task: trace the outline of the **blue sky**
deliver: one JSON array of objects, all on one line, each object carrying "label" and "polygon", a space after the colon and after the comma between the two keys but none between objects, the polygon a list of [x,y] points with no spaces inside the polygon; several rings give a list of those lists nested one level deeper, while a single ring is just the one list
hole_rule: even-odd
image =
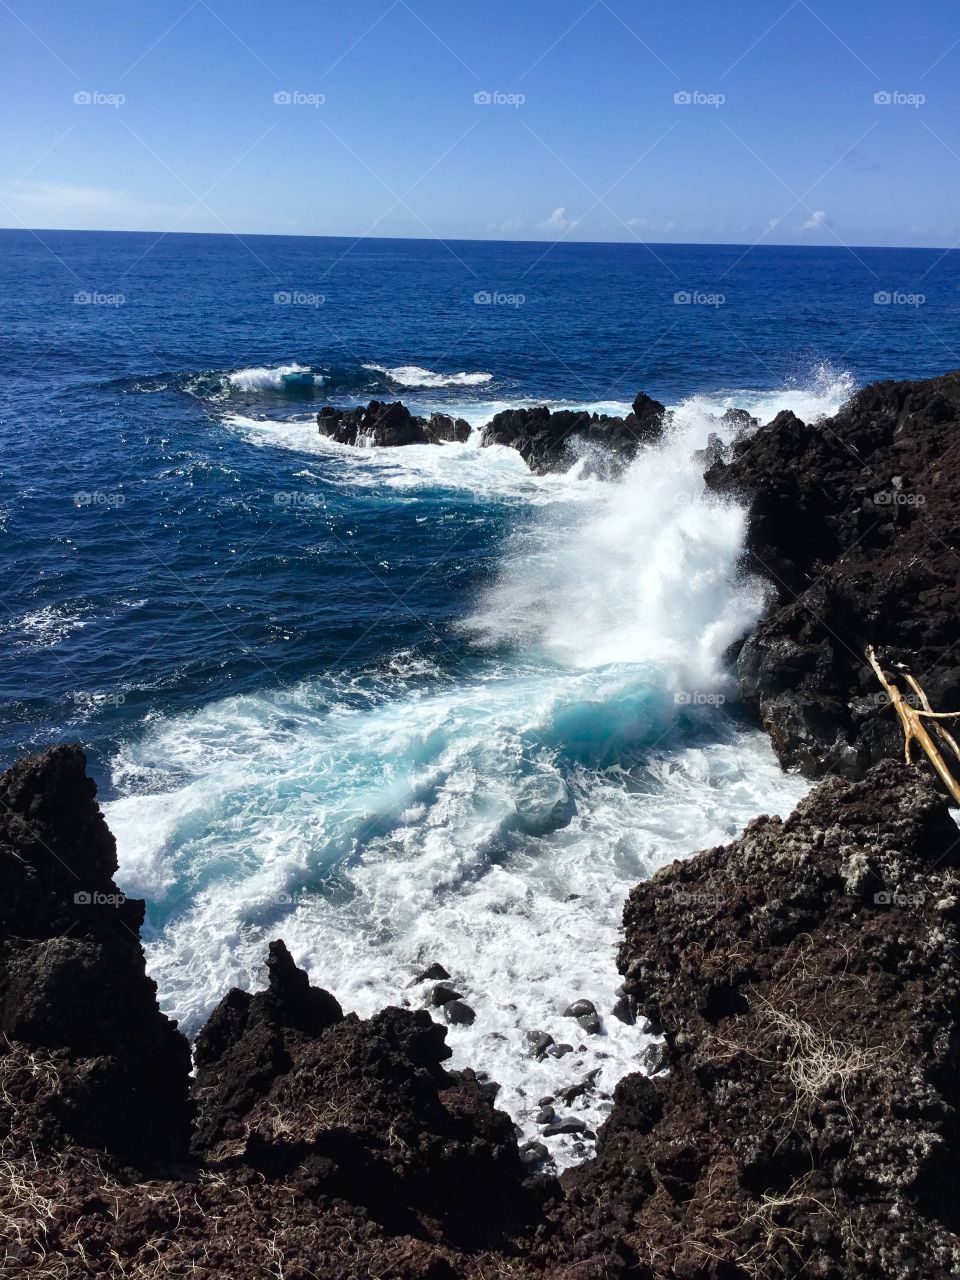
[{"label": "blue sky", "polygon": [[659,5],[609,0],[354,0],[349,4],[248,0],[88,0],[0,0],[1,96],[7,126],[0,160],[0,226],[476,238],[948,246],[960,236],[960,5],[935,2],[907,7],[889,0],[836,4],[747,0]]}]

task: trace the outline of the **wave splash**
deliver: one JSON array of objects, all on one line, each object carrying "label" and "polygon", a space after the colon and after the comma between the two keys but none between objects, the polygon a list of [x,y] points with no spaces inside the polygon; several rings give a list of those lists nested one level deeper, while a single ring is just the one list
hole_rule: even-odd
[{"label": "wave splash", "polygon": [[[762,588],[739,571],[745,515],[705,492],[697,451],[719,427],[717,398],[710,396],[677,405],[666,440],[636,460],[618,483],[568,476],[520,478],[497,451],[454,445],[429,454],[461,469],[468,454],[514,504],[522,527],[504,549],[499,570],[465,622],[454,675],[421,654],[395,655],[372,677],[315,677],[288,691],[232,698],[154,724],[115,759],[114,780],[121,797],[105,807],[119,846],[122,886],[148,900],[148,961],[164,1007],[193,1032],[229,986],[258,987],[267,941],[281,935],[313,978],[362,1015],[421,998],[406,985],[421,964],[440,960],[477,1015],[475,1024],[448,1032],[456,1065],[482,1065],[502,1086],[500,1101],[532,1138],[537,1101],[599,1069],[598,1090],[573,1108],[592,1130],[601,1122],[616,1080],[637,1066],[645,1035],[610,1016],[618,980],[614,958],[624,896],[662,863],[732,838],[757,812],[788,812],[808,787],[802,779],[781,775],[765,737],[737,726],[723,708],[734,689],[723,659],[729,643],[750,628],[763,604]],[[390,466],[422,486],[419,500],[440,510],[450,495],[416,450],[387,450]],[[576,1037],[561,1010],[579,996],[593,1000],[605,1020],[602,1037]],[[533,1028],[574,1044],[574,1053],[540,1063],[530,1057],[525,1033]],[[343,483],[360,487],[387,464],[353,450],[342,466]],[[549,1140],[559,1165],[583,1157],[573,1137]],[[304,465],[291,435],[291,467]]]},{"label": "wave splash", "polygon": [[703,463],[695,456],[722,427],[701,401],[692,400],[677,406],[663,443],[639,455],[618,484],[599,486],[595,502],[584,504],[572,522],[569,511],[546,510],[517,536],[497,579],[465,626],[489,645],[535,646],[552,659],[580,669],[615,664],[654,664],[667,688],[709,693],[726,684],[722,657],[728,646],[755,625],[765,601],[765,590],[757,580],[741,577],[737,570],[745,535],[745,513],[738,506],[709,494],[702,478]]},{"label": "wave splash", "polygon": [[389,368],[378,364],[369,363],[362,366],[366,370],[383,374],[392,382],[403,388],[436,388],[463,387],[479,385],[489,382],[493,379],[493,374],[486,372],[460,372],[452,374],[443,374],[413,365]]}]

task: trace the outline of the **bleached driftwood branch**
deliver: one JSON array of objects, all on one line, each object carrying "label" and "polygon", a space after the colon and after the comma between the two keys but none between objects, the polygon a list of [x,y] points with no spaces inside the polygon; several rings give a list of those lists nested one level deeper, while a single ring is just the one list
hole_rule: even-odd
[{"label": "bleached driftwood branch", "polygon": [[920,701],[921,710],[911,706],[893,679],[885,674],[872,647],[866,649],[867,660],[887,694],[891,704],[900,720],[904,735],[905,757],[907,763],[913,765],[912,750],[913,743],[917,742],[927,756],[941,780],[960,806],[960,783],[954,778],[923,721],[931,719],[935,731],[941,740],[960,761],[960,748],[954,738],[939,722],[943,720],[960,718],[960,713],[942,713],[934,712],[924,691],[912,675],[904,670],[903,677]]}]

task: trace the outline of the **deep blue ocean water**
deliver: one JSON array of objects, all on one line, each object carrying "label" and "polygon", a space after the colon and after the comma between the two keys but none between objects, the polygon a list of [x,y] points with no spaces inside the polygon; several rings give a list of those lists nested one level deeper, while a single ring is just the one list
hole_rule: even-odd
[{"label": "deep blue ocean water", "polygon": [[[516,1066],[524,1023],[546,1021],[567,996],[613,992],[612,950],[625,889],[661,862],[732,835],[761,808],[789,810],[804,784],[779,774],[765,741],[730,714],[733,690],[719,657],[762,607],[761,589],[738,575],[743,513],[709,502],[689,458],[726,405],[742,405],[764,418],[787,404],[808,418],[834,410],[855,387],[882,377],[928,377],[960,365],[958,251],[492,243],[0,231],[0,415],[4,444],[0,477],[2,763],[59,738],[83,742],[119,839],[123,887],[148,898],[149,959],[165,1005],[192,1029],[230,982],[256,983],[264,939],[282,932],[302,960],[350,1006],[368,1012],[405,988],[396,975],[424,958],[443,957],[480,1011],[477,1027],[452,1033],[459,1054],[487,1059],[522,1123],[527,1099],[554,1090],[557,1064]],[[673,441],[614,486],[581,475],[534,479],[511,451],[465,447],[351,451],[319,440],[313,416],[321,403],[400,397],[417,410],[450,409],[478,425],[511,402],[626,407],[640,388],[678,409]],[[637,1032],[616,1026],[604,1038],[609,1085],[636,1060]],[[315,372],[314,391],[285,390],[280,374],[291,367]]]}]

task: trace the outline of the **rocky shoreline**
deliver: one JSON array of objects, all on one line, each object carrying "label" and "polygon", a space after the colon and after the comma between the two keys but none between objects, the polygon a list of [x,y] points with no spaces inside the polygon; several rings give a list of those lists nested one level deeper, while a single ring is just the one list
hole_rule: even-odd
[{"label": "rocky shoreline", "polygon": [[[308,981],[279,940],[270,945],[264,991],[226,993],[191,1048],[158,1007],[138,936],[144,909],[116,886],[116,854],[79,747],[60,746],[20,762],[0,778],[0,1221],[7,1276],[321,1280],[345,1277],[556,1277],[560,1280],[814,1277],[936,1280],[960,1274],[960,1234],[954,1192],[960,1158],[960,832],[927,768],[905,767],[897,724],[863,668],[865,644],[912,668],[940,710],[960,708],[956,629],[960,526],[951,503],[960,473],[960,373],[922,383],[882,383],[861,392],[834,418],[810,427],[785,414],[705,457],[707,484],[751,504],[746,571],[763,573],[773,588],[766,616],[735,657],[746,706],[761,719],[783,763],[825,778],[786,821],[757,817],[736,842],[671,865],[634,889],[624,911],[622,1017],[645,1016],[664,1039],[652,1072],[622,1079],[592,1159],[555,1178],[533,1145],[520,1150],[512,1120],[496,1108],[496,1085],[478,1070],[448,1071],[445,1022],[471,1016],[442,968],[422,973],[434,1011],[391,1008],[362,1021]],[[608,440],[617,465],[663,430],[664,407],[641,395],[625,420],[513,410],[485,428],[486,443],[510,443],[539,471]],[[345,444],[455,440],[462,427],[375,403],[362,410],[321,412],[320,430]],[[590,1035],[597,1011],[571,1005],[569,1023]],[[543,1099],[543,1127],[556,1123],[555,1099]]]}]

